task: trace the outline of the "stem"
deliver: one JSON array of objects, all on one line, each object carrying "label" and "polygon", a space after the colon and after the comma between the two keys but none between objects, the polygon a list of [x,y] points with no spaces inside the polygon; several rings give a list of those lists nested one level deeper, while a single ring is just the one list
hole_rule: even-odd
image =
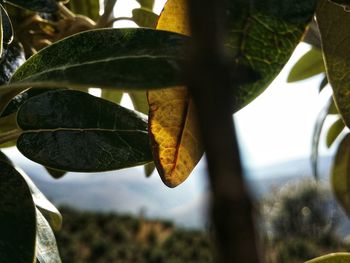
[{"label": "stem", "polygon": [[253,208],[251,200],[244,182],[237,140],[231,110],[233,95],[233,89],[242,82],[241,72],[231,72],[230,67],[223,54],[223,21],[219,21],[225,17],[223,1],[203,0],[188,0],[190,15],[190,22],[192,35],[191,60],[186,72],[188,88],[197,107],[199,124],[201,129],[203,143],[206,150],[212,197],[211,215],[216,237],[217,253],[216,262],[233,262],[256,263],[260,262],[256,244],[255,229],[253,217]]},{"label": "stem", "polygon": [[63,15],[67,17],[68,18],[74,19],[76,15],[72,12],[65,6],[64,5],[63,3],[58,3],[59,9],[59,10],[62,14]]},{"label": "stem", "polygon": [[16,139],[22,134],[22,130],[18,129],[13,129],[15,130],[11,130],[7,132],[5,132],[0,134],[0,145]]},{"label": "stem", "polygon": [[107,26],[109,23],[110,18],[113,16],[113,12],[115,4],[116,4],[117,0],[106,0],[105,3],[104,13],[101,15],[96,24],[96,28],[100,28],[107,27]]}]

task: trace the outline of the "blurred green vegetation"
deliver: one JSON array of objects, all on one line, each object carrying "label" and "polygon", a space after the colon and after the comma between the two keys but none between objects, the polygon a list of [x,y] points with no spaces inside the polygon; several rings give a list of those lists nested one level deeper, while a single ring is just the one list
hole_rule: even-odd
[{"label": "blurred green vegetation", "polygon": [[150,220],[135,216],[85,212],[78,211],[67,207],[60,208],[60,209],[64,219],[63,228],[56,235],[58,246],[63,263],[71,262],[78,263],[95,263],[110,262],[122,263],[126,262],[141,263],[181,263],[185,262],[194,263],[201,263],[212,262],[212,251],[209,239],[202,231],[183,229],[174,226],[172,222],[161,220]]}]

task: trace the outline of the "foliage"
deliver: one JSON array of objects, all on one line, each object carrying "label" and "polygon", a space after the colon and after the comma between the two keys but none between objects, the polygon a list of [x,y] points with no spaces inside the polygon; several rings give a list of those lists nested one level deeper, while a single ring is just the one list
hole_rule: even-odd
[{"label": "foliage", "polygon": [[[184,83],[183,69],[189,55],[184,48],[190,40],[187,4],[182,0],[168,0],[159,19],[152,11],[154,0],[139,0],[140,7],[134,10],[131,18],[114,18],[112,14],[116,0],[107,0],[103,14],[99,16],[99,0],[84,1],[72,0],[68,3],[54,0],[0,0],[0,51],[2,68],[0,94],[0,143],[2,147],[15,145],[27,157],[43,165],[56,177],[62,177],[66,171],[104,171],[124,168],[153,162],[165,184],[170,187],[175,187],[187,178],[203,154],[203,149],[196,119],[197,111]],[[227,55],[233,74],[234,89],[230,107],[233,113],[249,103],[262,93],[283,67],[308,28],[315,11],[322,41],[322,51],[311,52],[296,66],[300,69],[293,72],[289,80],[299,80],[323,71],[321,52],[325,60],[327,78],[333,87],[336,108],[345,124],[349,125],[350,114],[348,99],[349,45],[348,14],[344,9],[348,9],[349,1],[308,0],[278,1],[272,0],[228,1],[226,13],[228,35],[224,40]],[[1,218],[0,253],[2,262],[33,262],[35,255],[39,262],[61,262],[51,228],[59,228],[61,221],[60,214],[27,177],[3,155],[0,170],[0,212]],[[348,183],[349,172],[346,155],[336,158],[334,173],[334,189],[341,204],[348,210],[349,190],[338,187]],[[332,113],[333,105],[331,100],[321,115],[315,129],[313,156],[315,174],[317,174],[317,151],[323,124],[327,115]],[[139,112],[129,110],[117,105],[124,91],[129,93],[137,110],[147,113],[149,105],[149,121]],[[145,28],[121,29],[107,29],[118,19],[132,20]],[[329,131],[329,146],[341,132],[343,126],[339,122]],[[164,257],[161,250],[152,250],[148,256],[159,263]],[[88,89],[93,87],[102,89],[101,98],[88,95]],[[154,168],[153,164],[147,165],[147,175]],[[156,243],[155,236],[150,235],[149,242]],[[105,250],[105,244],[101,240],[100,251]],[[340,148],[339,152],[349,152]],[[25,57],[27,61],[20,66]]]}]

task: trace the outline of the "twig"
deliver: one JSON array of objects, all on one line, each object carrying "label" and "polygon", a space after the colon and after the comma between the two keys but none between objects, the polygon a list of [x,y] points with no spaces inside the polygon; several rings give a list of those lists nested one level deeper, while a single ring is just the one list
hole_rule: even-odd
[{"label": "twig", "polygon": [[224,22],[219,20],[225,17],[223,1],[203,0],[187,0],[190,12],[190,21],[192,36],[191,57],[192,59],[186,73],[189,90],[197,107],[199,123],[202,133],[202,139],[206,150],[212,195],[212,218],[215,234],[217,249],[217,262],[228,263],[259,263],[259,257],[256,244],[255,229],[253,219],[253,210],[251,201],[244,183],[237,140],[235,132],[231,109],[233,95],[232,88],[242,81],[238,70],[233,76],[223,53],[223,36]]}]

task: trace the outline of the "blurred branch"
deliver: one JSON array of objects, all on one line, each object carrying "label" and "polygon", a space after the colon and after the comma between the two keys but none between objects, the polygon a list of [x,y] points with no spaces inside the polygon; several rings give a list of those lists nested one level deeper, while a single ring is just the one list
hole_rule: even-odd
[{"label": "blurred branch", "polygon": [[236,85],[249,79],[242,79],[242,72],[238,70],[232,73],[229,62],[225,58],[223,50],[224,23],[225,11],[224,1],[196,0],[188,0],[192,37],[191,50],[191,60],[186,73],[188,88],[197,107],[199,124],[201,129],[203,142],[206,150],[212,195],[212,218],[215,230],[217,249],[217,262],[232,262],[259,263],[259,258],[256,246],[255,229],[253,218],[253,209],[251,201],[244,183],[237,140],[234,128],[231,108],[233,96],[232,82]]}]

